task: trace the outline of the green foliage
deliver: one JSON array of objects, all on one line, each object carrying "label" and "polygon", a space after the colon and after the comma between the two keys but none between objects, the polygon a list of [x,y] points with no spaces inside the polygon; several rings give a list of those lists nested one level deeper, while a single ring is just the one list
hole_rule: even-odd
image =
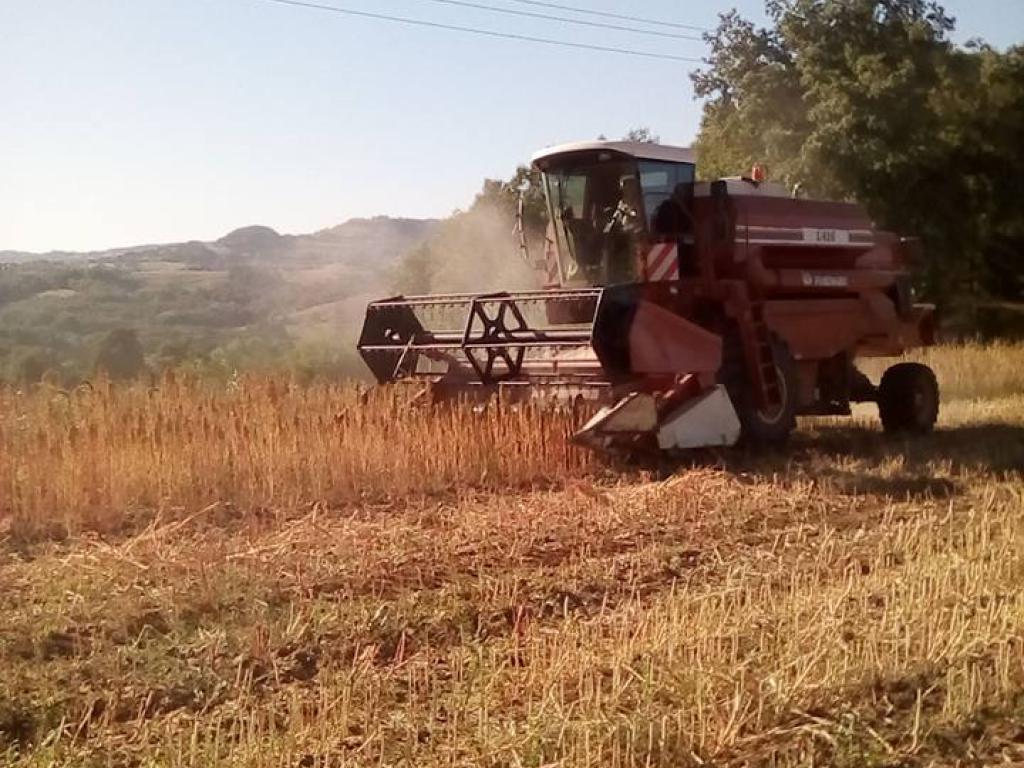
[{"label": "green foliage", "polygon": [[710,42],[709,66],[693,75],[696,93],[707,100],[698,145],[703,175],[735,175],[758,161],[768,167],[770,176],[813,195],[862,201],[882,227],[922,238],[927,258],[918,277],[926,295],[943,303],[965,296],[1023,300],[1020,255],[1024,248],[1024,217],[1018,204],[1024,193],[1024,49],[1017,47],[1003,54],[985,46],[956,47],[947,39],[954,23],[937,3],[927,0],[767,0],[769,28],[758,28],[734,12],[724,15]]},{"label": "green foliage", "polygon": [[411,251],[405,256],[395,273],[394,284],[396,291],[403,295],[415,295],[428,293],[435,281],[435,275],[437,267],[431,247],[427,244],[422,244]]},{"label": "green foliage", "polygon": [[141,343],[135,330],[129,329],[117,329],[108,333],[98,348],[94,365],[95,372],[105,374],[114,380],[128,380],[136,378],[145,371],[145,354]]},{"label": "green foliage", "polygon": [[503,219],[514,220],[522,202],[521,210],[523,227],[528,234],[538,236],[542,234],[547,223],[547,206],[540,173],[526,166],[519,166],[511,179],[506,182],[491,180],[485,180],[481,193],[477,196],[470,211],[487,210],[499,214]]},{"label": "green foliage", "polygon": [[19,384],[34,384],[42,381],[47,371],[53,369],[56,364],[52,354],[48,350],[37,348],[21,349],[13,362],[11,378]]},{"label": "green foliage", "polygon": [[638,127],[629,130],[623,138],[623,140],[628,141],[651,144],[660,144],[660,137],[654,134],[652,130],[648,127]]},{"label": "green foliage", "polygon": [[123,329],[132,329],[145,354],[140,368],[137,354],[125,375],[179,368],[222,379],[251,368],[289,370],[302,377],[320,373],[361,377],[366,371],[353,349],[365,303],[387,292],[393,264],[437,229],[437,222],[380,217],[355,220],[311,235],[281,236],[266,228],[247,226],[214,243],[193,242],[94,254],[88,260],[69,254],[67,262],[35,260],[0,265],[0,383],[32,384],[44,379],[70,387],[93,375],[99,351],[111,352],[112,340]]}]

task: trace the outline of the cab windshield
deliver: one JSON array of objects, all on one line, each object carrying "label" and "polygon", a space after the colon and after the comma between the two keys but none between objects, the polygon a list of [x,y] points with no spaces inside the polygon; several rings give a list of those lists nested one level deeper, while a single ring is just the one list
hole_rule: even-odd
[{"label": "cab windshield", "polygon": [[605,285],[635,280],[635,255],[637,241],[646,234],[646,217],[642,190],[635,160],[602,152],[563,159],[545,171],[545,182],[556,235],[563,285]]},{"label": "cab windshield", "polygon": [[636,280],[638,248],[648,242],[675,242],[679,244],[681,263],[692,241],[692,195],[695,169],[693,163],[640,159],[604,151],[574,153],[556,158],[545,169],[544,178],[555,231],[563,285],[605,285]]}]

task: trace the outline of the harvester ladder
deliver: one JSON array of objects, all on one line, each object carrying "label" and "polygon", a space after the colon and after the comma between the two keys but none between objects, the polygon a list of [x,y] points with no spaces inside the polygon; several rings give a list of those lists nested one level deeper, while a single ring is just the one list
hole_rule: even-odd
[{"label": "harvester ladder", "polygon": [[755,300],[748,305],[747,318],[748,322],[740,324],[747,356],[748,363],[753,362],[751,369],[756,400],[763,410],[773,410],[781,406],[783,397],[769,329],[764,316],[764,302]]}]

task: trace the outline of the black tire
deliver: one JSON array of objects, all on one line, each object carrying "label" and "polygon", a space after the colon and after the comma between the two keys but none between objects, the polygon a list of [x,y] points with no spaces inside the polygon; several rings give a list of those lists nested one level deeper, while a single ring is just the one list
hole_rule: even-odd
[{"label": "black tire", "polygon": [[718,382],[725,386],[741,424],[740,443],[752,446],[768,446],[785,444],[796,425],[797,384],[796,365],[786,343],[773,334],[771,340],[782,397],[782,403],[779,409],[773,413],[763,413],[757,408],[739,334],[731,331],[725,337],[723,344],[723,363],[718,375]]},{"label": "black tire", "polygon": [[939,389],[935,375],[929,367],[918,363],[901,363],[886,369],[878,388],[878,400],[879,414],[886,433],[901,433],[924,434],[931,432],[938,417],[939,405]]}]

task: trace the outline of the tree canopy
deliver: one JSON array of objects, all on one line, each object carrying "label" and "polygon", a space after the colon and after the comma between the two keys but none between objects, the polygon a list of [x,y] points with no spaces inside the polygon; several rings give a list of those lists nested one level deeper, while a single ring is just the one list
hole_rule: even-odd
[{"label": "tree canopy", "polygon": [[145,368],[144,350],[134,329],[114,329],[108,333],[101,343],[96,355],[95,366],[96,373],[102,372],[116,380],[135,379]]}]

